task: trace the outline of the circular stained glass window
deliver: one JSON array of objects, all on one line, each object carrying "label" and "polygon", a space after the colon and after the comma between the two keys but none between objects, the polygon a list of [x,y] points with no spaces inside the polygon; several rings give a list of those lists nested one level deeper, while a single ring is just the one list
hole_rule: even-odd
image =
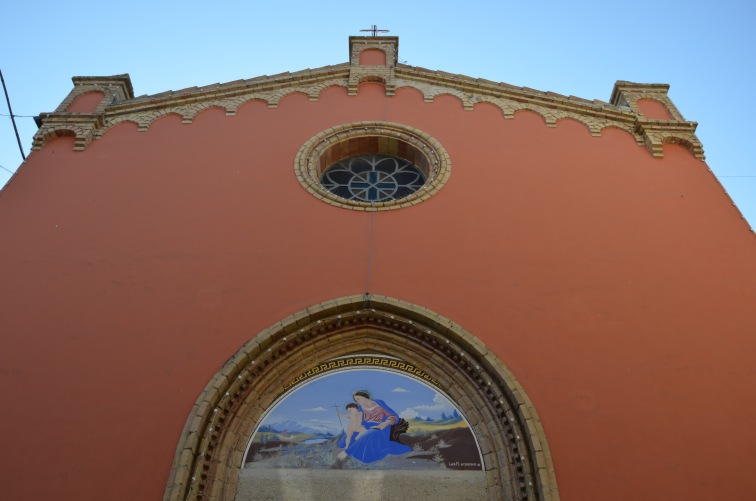
[{"label": "circular stained glass window", "polygon": [[294,166],[297,179],[307,191],[319,199],[334,206],[355,210],[368,211],[393,210],[413,206],[431,197],[442,188],[450,176],[451,166],[449,156],[438,141],[426,133],[408,126],[396,123],[367,121],[350,123],[332,127],[314,136],[302,145],[295,159]]},{"label": "circular stained glass window", "polygon": [[372,203],[389,201],[401,199],[414,193],[424,185],[426,177],[419,168],[407,160],[393,156],[372,154],[352,156],[339,161],[329,167],[321,174],[320,181],[322,186],[332,193],[347,200]]}]

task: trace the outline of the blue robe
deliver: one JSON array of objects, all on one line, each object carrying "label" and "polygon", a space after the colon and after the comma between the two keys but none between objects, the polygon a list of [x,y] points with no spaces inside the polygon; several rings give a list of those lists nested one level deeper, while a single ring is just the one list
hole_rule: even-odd
[{"label": "blue robe", "polygon": [[[377,424],[374,422],[368,422],[363,419],[362,425],[368,430],[357,440],[358,433],[354,431],[349,447],[344,450],[348,455],[364,463],[371,463],[382,459],[390,454],[394,455],[406,453],[412,451],[411,447],[390,440],[390,425],[382,430],[370,428]],[[387,413],[394,416],[398,422],[399,418],[397,413],[394,411],[382,400],[374,399],[373,401]],[[343,432],[338,443],[339,448],[344,448],[346,445],[346,436]],[[365,413],[360,405],[359,411]],[[389,418],[384,416],[383,421],[385,421]]]}]

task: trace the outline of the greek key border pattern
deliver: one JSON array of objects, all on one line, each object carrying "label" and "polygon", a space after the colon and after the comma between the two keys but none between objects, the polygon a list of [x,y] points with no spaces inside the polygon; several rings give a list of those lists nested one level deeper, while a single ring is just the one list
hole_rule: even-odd
[{"label": "greek key border pattern", "polygon": [[375,367],[385,368],[407,373],[417,377],[446,392],[446,388],[438,381],[426,372],[412,364],[399,360],[391,359],[383,357],[365,356],[360,357],[353,357],[343,358],[322,363],[301,374],[283,387],[284,392],[285,391],[313,377],[318,376],[340,369],[354,368]]}]

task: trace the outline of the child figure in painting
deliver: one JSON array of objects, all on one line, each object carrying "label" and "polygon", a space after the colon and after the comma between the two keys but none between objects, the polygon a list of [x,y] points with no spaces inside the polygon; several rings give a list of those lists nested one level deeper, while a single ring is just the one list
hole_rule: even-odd
[{"label": "child figure in painting", "polygon": [[348,418],[349,422],[346,429],[346,448],[348,448],[351,442],[354,433],[359,433],[355,439],[357,440],[368,430],[362,425],[363,413],[359,411],[357,403],[347,403],[346,408],[347,414],[343,414],[337,411],[337,414],[344,418]]},{"label": "child figure in painting", "polygon": [[353,399],[358,407],[355,413],[362,416],[362,431],[358,434],[357,438],[347,445],[346,437],[342,435],[338,442],[338,447],[343,449],[337,456],[339,460],[343,460],[348,456],[366,464],[378,461],[389,455],[399,455],[411,452],[412,448],[397,441],[391,441],[391,427],[401,422],[400,417],[383,400],[372,399],[370,393],[364,390],[360,390],[353,393]]}]

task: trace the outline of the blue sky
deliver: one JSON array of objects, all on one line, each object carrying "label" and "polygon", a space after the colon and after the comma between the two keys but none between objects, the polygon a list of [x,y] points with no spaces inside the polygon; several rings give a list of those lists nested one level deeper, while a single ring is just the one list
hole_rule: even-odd
[{"label": "blue sky", "polygon": [[[483,1],[385,1],[369,3],[339,1],[155,2],[134,1],[114,4],[83,0],[73,3],[45,1],[4,3],[0,10],[3,27],[0,31],[0,63],[15,115],[33,115],[53,110],[72,88],[71,77],[130,73],[136,95],[146,94],[347,62],[347,38],[374,23],[400,37],[399,59],[408,64],[591,99],[608,100],[615,80],[671,84],[670,96],[686,119],[700,123],[697,133],[704,146],[708,163],[752,227],[756,227],[756,154],[751,146],[750,99],[756,92],[756,1],[640,0],[628,3],[616,2],[545,0],[541,2]],[[14,172],[22,162],[4,99],[0,110],[0,166]],[[18,117],[22,145],[27,154],[36,128],[31,118]],[[0,168],[0,187],[12,176]]]}]

